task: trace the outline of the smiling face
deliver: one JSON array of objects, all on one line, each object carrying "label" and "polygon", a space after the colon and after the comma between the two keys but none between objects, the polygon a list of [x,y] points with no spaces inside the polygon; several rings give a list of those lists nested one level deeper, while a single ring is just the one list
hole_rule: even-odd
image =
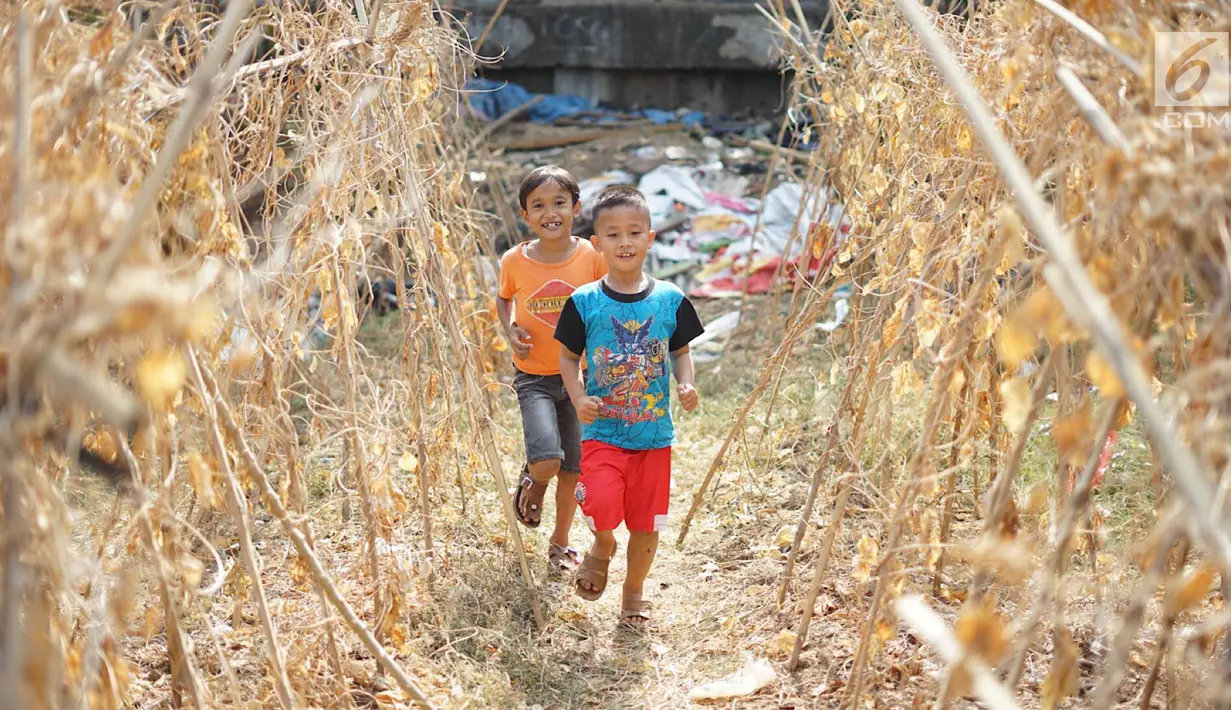
[{"label": "smiling face", "polygon": [[579,214],[580,202],[573,202],[570,192],[554,180],[545,181],[527,195],[524,207],[521,211],[521,217],[530,227],[540,240],[547,242],[570,239],[573,220]]},{"label": "smiling face", "polygon": [[592,241],[605,258],[610,272],[630,278],[641,274],[643,265],[655,234],[650,228],[650,218],[644,211],[633,206],[621,205],[603,209],[595,221],[595,234]]}]

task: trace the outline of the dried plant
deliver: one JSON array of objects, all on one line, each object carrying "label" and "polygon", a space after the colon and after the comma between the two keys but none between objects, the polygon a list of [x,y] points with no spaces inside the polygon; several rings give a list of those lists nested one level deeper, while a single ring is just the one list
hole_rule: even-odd
[{"label": "dried plant", "polygon": [[[767,3],[763,12],[779,29],[795,79],[796,107],[812,116],[820,141],[809,182],[825,181],[854,220],[853,239],[839,246],[827,224],[800,225],[808,253],[825,266],[813,282],[798,279],[787,328],[727,439],[744,432],[744,421],[775,379],[790,377],[795,334],[810,326],[814,307],[844,281],[856,284],[850,327],[835,336],[834,407],[815,442],[820,460],[787,561],[777,605],[797,623],[790,668],[799,667],[818,597],[834,554],[853,556],[851,575],[868,591],[866,622],[853,658],[827,660],[846,675],[831,699],[852,708],[897,683],[912,642],[934,643],[946,663],[932,698],[943,707],[973,693],[994,707],[1011,707],[1027,678],[1047,708],[1081,695],[1096,708],[1131,701],[1146,709],[1165,686],[1169,707],[1225,703],[1229,673],[1224,601],[1213,589],[1231,573],[1231,532],[1224,522],[1231,394],[1219,378],[1231,361],[1231,286],[1227,156],[1231,145],[1220,128],[1167,130],[1151,101],[1150,50],[1154,32],[1169,29],[1226,30],[1211,7],[1154,3],[1017,1],[986,5],[965,14],[940,14],[909,0],[834,3],[824,27],[807,27],[787,3]],[[819,544],[803,545],[817,499],[829,520]],[[1138,446],[1150,452],[1104,479],[1111,456],[1129,458]],[[811,555],[812,579],[802,588],[794,572]],[[938,605],[956,631],[947,631],[924,605]],[[706,478],[679,539],[707,494]],[[854,508],[862,534],[843,527]],[[726,445],[710,468],[721,471]]]},{"label": "dried plant", "polygon": [[[418,658],[408,666],[413,606],[430,587],[432,486],[451,463],[460,485],[467,486],[473,461],[445,456],[463,436],[489,434],[495,319],[488,306],[481,229],[464,179],[465,155],[449,148],[470,138],[456,106],[472,57],[431,2],[224,3],[218,16],[208,3],[69,3],[35,0],[6,5],[0,47],[0,190],[4,228],[0,354],[0,453],[4,458],[1,673],[5,708],[120,707],[151,696],[188,707],[353,707],[373,695],[382,706],[438,706],[451,691],[446,676]],[[371,306],[372,282],[396,278],[401,317],[402,378],[373,378],[358,334]],[[359,503],[359,518],[334,528],[312,488],[342,490],[325,505]],[[129,671],[148,664],[158,636],[171,681],[160,687]],[[419,487],[419,518],[410,521],[409,485]],[[514,553],[525,557],[510,518]]]}]

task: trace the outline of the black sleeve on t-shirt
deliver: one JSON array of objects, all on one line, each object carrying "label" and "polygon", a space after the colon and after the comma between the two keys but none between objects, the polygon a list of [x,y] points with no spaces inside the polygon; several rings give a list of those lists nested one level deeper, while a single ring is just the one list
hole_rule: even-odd
[{"label": "black sleeve on t-shirt", "polygon": [[561,343],[575,355],[580,356],[585,350],[586,335],[585,324],[571,296],[566,302],[560,314],[554,334],[554,338]]},{"label": "black sleeve on t-shirt", "polygon": [[675,330],[669,341],[669,352],[675,352],[684,347],[704,332],[704,327],[691,301],[685,296],[677,308]]}]

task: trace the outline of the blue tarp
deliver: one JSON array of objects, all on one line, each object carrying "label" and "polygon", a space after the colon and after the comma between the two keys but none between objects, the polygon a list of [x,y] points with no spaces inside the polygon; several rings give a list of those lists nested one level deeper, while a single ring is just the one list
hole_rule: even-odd
[{"label": "blue tarp", "polygon": [[[688,125],[704,125],[707,117],[703,112],[695,111],[683,114],[655,109],[646,109],[634,112],[619,112],[602,109],[595,103],[579,96],[567,95],[545,94],[542,99],[528,109],[527,118],[535,123],[550,124],[562,119],[586,112],[584,119],[600,124],[614,122],[621,116],[631,115],[646,118],[659,125],[676,122]],[[467,82],[466,87],[471,107],[492,121],[534,99],[536,95],[515,83],[476,78]]]}]

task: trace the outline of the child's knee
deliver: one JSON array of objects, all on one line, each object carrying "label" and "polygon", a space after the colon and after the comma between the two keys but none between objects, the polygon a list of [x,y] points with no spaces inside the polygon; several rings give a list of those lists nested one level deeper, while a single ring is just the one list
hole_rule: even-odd
[{"label": "child's knee", "polygon": [[651,549],[656,549],[660,534],[656,531],[644,532],[646,531],[635,531],[629,530],[629,541],[630,549],[636,546]]},{"label": "child's knee", "polygon": [[561,463],[561,459],[546,459],[529,464],[531,477],[537,481],[542,482],[547,481],[557,475],[560,471]]}]

